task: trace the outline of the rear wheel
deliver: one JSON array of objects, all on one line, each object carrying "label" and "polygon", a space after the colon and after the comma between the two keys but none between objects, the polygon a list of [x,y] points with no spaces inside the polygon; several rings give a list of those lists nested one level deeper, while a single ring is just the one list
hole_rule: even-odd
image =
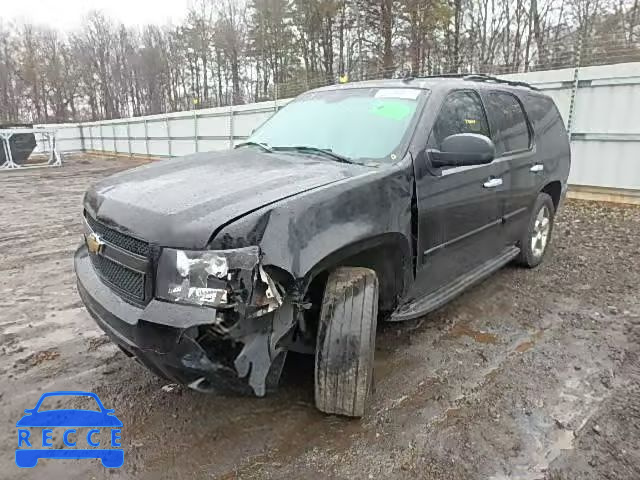
[{"label": "rear wheel", "polygon": [[518,262],[525,267],[532,268],[538,265],[542,260],[546,252],[551,239],[555,210],[553,202],[550,196],[545,193],[539,193],[534,205],[529,222],[520,242],[520,254],[518,258]]},{"label": "rear wheel", "polygon": [[363,416],[371,391],[373,375],[373,366],[378,307],[378,281],[375,271],[358,267],[340,267],[329,275],[323,298],[317,337],[315,371],[315,402],[318,409],[326,413],[357,417]]}]

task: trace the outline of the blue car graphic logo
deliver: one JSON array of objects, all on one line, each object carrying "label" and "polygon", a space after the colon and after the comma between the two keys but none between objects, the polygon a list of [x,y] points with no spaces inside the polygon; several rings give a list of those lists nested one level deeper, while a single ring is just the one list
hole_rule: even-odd
[{"label": "blue car graphic logo", "polygon": [[[25,410],[26,415],[17,422],[18,432],[18,447],[15,453],[15,459],[17,467],[26,468],[34,468],[40,458],[71,459],[99,458],[105,468],[118,468],[122,466],[124,461],[124,453],[120,443],[122,422],[114,415],[114,410],[105,408],[97,395],[91,392],[71,391],[58,391],[43,394],[34,408]],[[99,411],[79,409],[55,409],[43,411],[39,411],[45,398],[57,396],[86,397],[92,397],[99,407]],[[70,448],[57,449],[53,447],[51,428],[64,428],[62,438],[65,446]],[[96,448],[73,448],[79,442],[77,428],[86,428],[90,428],[86,435],[86,441],[88,445]],[[98,438],[102,430],[110,429],[109,441],[109,448],[104,448]],[[43,427],[41,437],[36,432],[28,429],[32,427]]]}]

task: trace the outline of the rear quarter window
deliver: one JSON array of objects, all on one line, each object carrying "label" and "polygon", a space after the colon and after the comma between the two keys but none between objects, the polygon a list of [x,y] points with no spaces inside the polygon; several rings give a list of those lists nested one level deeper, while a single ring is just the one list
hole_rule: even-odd
[{"label": "rear quarter window", "polygon": [[529,149],[531,142],[531,135],[525,114],[519,101],[514,95],[504,92],[489,92],[485,99],[485,104],[491,127],[492,134],[492,138],[496,148],[496,157],[510,153]]},{"label": "rear quarter window", "polygon": [[551,98],[538,95],[528,95],[524,100],[526,109],[529,119],[533,126],[537,137],[547,136],[550,134],[557,136],[566,137],[567,133],[562,119],[554,102]]}]

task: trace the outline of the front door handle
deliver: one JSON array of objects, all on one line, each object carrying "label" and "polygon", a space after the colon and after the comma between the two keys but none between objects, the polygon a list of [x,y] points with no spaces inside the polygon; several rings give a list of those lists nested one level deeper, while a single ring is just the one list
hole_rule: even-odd
[{"label": "front door handle", "polygon": [[534,165],[530,167],[530,172],[538,173],[543,171],[544,169],[544,165],[542,164],[534,164]]},{"label": "front door handle", "polygon": [[494,188],[499,186],[503,184],[503,182],[502,178],[492,178],[484,182],[483,186],[486,188]]}]

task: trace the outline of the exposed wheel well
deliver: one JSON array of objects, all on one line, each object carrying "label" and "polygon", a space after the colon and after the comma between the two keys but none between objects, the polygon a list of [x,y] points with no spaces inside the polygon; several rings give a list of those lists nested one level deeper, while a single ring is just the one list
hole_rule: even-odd
[{"label": "exposed wheel well", "polygon": [[546,193],[551,196],[553,202],[554,208],[557,211],[559,205],[562,189],[560,181],[552,181],[546,185],[540,192]]},{"label": "exposed wheel well", "polygon": [[379,281],[379,303],[381,311],[389,311],[394,309],[398,297],[402,292],[404,285],[404,270],[411,267],[410,259],[406,258],[401,249],[397,245],[384,244],[368,248],[341,260],[315,275],[307,290],[307,296],[314,304],[321,300],[328,274],[336,268],[342,266],[360,267],[369,268],[375,271]]},{"label": "exposed wheel well", "polygon": [[402,295],[405,285],[407,272],[411,273],[412,261],[408,248],[400,242],[389,241],[363,249],[345,256],[338,255],[338,259],[325,264],[322,269],[314,275],[305,292],[305,299],[311,303],[311,307],[305,313],[305,328],[309,340],[315,341],[315,334],[317,327],[324,290],[329,274],[338,267],[345,266],[370,268],[375,271],[378,278],[379,288],[379,312],[384,313],[390,312],[395,308],[398,298]]}]

